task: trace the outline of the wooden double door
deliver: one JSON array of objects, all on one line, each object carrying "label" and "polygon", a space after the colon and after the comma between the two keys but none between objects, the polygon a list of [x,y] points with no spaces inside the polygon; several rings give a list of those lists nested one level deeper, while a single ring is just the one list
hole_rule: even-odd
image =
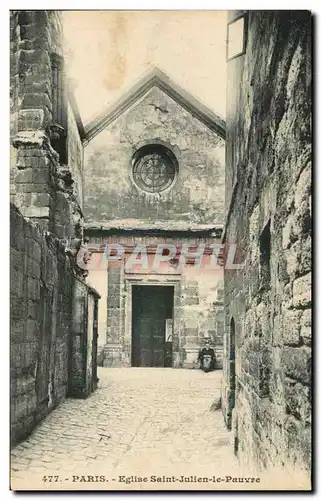
[{"label": "wooden double door", "polygon": [[173,318],[173,303],[174,287],[170,286],[133,285],[132,290],[132,366],[151,367],[163,367],[172,365],[172,338],[166,339],[166,320]]}]

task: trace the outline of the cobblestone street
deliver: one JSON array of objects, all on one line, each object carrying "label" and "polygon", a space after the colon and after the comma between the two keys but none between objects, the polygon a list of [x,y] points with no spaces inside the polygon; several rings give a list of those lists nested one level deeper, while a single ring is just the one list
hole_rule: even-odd
[{"label": "cobblestone street", "polygon": [[[160,476],[199,475],[203,477],[224,474],[232,474],[235,464],[231,435],[224,426],[221,410],[214,411],[210,409],[212,404],[220,395],[221,370],[206,374],[198,370],[178,370],[159,368],[141,368],[117,369],[99,368],[99,389],[86,400],[67,399],[42,422],[28,438],[13,449],[11,460],[13,488],[65,488],[92,489],[141,488],[141,484],[126,484],[118,476]],[[104,475],[107,482],[74,482],[72,476]],[[203,487],[198,483],[187,483],[172,487],[190,489]],[[169,484],[156,483],[152,485],[143,485],[144,489],[159,488],[169,488]],[[50,483],[41,481],[44,476],[59,476]]]}]

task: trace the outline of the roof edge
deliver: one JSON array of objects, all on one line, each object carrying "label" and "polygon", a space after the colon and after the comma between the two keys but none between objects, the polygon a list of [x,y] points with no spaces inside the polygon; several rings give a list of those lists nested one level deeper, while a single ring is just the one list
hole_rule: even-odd
[{"label": "roof edge", "polygon": [[155,236],[184,235],[189,237],[194,236],[202,236],[218,238],[220,239],[222,234],[223,229],[221,227],[213,226],[209,228],[174,228],[168,229],[164,227],[148,228],[134,227],[130,228],[118,227],[88,226],[83,228],[86,235],[91,235],[89,234],[109,235],[116,235],[131,236],[135,235],[146,236],[151,235]]},{"label": "roof edge", "polygon": [[141,97],[147,93],[151,88],[155,86],[159,88],[170,97],[197,118],[211,130],[225,140],[226,125],[224,120],[203,104],[191,94],[174,82],[162,71],[157,68],[155,68],[142,78],[128,91],[111,105],[110,105],[84,128],[84,146],[88,143],[106,127],[120,116],[136,102]]}]

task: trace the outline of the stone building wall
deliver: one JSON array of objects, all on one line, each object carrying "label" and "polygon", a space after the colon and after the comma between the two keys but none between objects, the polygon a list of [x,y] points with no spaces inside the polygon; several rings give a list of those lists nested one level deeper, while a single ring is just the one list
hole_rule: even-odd
[{"label": "stone building wall", "polygon": [[11,247],[10,251],[11,263],[10,311],[11,337],[11,420],[12,438],[14,442],[25,437],[40,420],[66,395],[68,374],[68,336],[70,332],[70,322],[73,276],[64,250],[56,239],[50,236],[46,237],[36,225],[26,221],[13,206],[11,212]]},{"label": "stone building wall", "polygon": [[[137,221],[150,223],[162,221],[200,224],[205,223],[216,225],[223,223],[224,200],[224,140],[207,127],[157,87],[153,87],[146,95],[139,99],[116,120],[94,137],[85,148],[84,171],[85,195],[85,216],[87,225],[102,225],[114,220],[119,221],[130,220],[132,227],[136,227]],[[141,147],[149,143],[164,145],[173,152],[178,161],[178,176],[172,188],[158,194],[147,193],[136,187],[131,176],[133,155]]]},{"label": "stone building wall", "polygon": [[11,208],[10,289],[10,311],[11,423],[11,441],[16,442],[28,435],[36,424],[41,420],[67,395],[88,396],[96,382],[90,364],[93,356],[92,352],[95,342],[93,328],[97,293],[75,276],[64,246],[60,240],[23,217],[13,204]]},{"label": "stone building wall", "polygon": [[29,11],[12,11],[10,15],[10,33],[11,37],[10,60],[11,152],[11,200],[21,211],[23,215],[34,220],[44,228],[55,234],[60,238],[70,238],[80,234],[80,228],[82,224],[81,197],[77,192],[82,190],[79,180],[78,170],[82,171],[82,145],[78,128],[74,126],[73,112],[68,103],[68,82],[62,50],[62,29],[60,13],[56,11]]},{"label": "stone building wall", "polygon": [[76,109],[68,104],[68,84],[62,49],[62,29],[59,11],[10,11],[10,43],[11,168],[11,263],[11,339],[11,436],[13,444],[27,436],[36,424],[68,394],[86,396],[96,387],[96,325],[98,294],[85,283],[83,279],[75,276],[75,267],[70,258],[70,239],[82,237],[83,214],[81,209],[82,173],[82,125]]},{"label": "stone building wall", "polygon": [[[311,118],[311,17],[308,11],[249,11],[248,20],[247,47],[244,54],[228,62],[228,97],[226,154],[227,158],[226,195],[227,221],[224,242],[238,244],[238,261],[245,264],[241,270],[226,270],[224,303],[226,332],[224,350],[224,377],[222,387],[223,412],[228,426],[232,425],[235,438],[235,450],[242,463],[260,467],[280,466],[309,468],[311,455]],[[235,14],[230,13],[230,22]]]},{"label": "stone building wall", "polygon": [[[132,284],[169,285],[174,287],[174,322],[173,345],[173,367],[197,368],[197,358],[198,350],[204,343],[204,337],[209,336],[214,344],[217,357],[217,368],[222,367],[223,340],[224,324],[222,320],[223,300],[222,294],[223,282],[223,269],[219,266],[215,269],[210,268],[211,255],[204,255],[199,269],[192,262],[181,266],[164,263],[156,272],[153,268],[155,254],[153,250],[159,244],[174,244],[177,248],[187,243],[192,253],[201,244],[208,245],[217,244],[219,240],[189,236],[184,238],[175,236],[169,233],[166,238],[159,236],[120,235],[100,236],[89,231],[93,254],[89,266],[90,272],[89,281],[101,294],[99,326],[99,344],[103,352],[100,362],[107,366],[131,366],[132,334],[132,288]],[[125,267],[133,249],[137,244],[144,245],[149,252],[147,266],[135,265],[129,272]],[[109,261],[104,257],[104,244],[122,245],[127,250],[121,260]]]}]

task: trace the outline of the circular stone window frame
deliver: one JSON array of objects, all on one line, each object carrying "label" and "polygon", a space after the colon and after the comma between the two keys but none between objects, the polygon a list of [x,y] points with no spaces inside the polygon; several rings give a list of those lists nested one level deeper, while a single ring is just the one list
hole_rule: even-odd
[{"label": "circular stone window frame", "polygon": [[[172,189],[175,185],[177,181],[179,170],[179,164],[176,156],[173,151],[163,144],[155,142],[153,142],[144,145],[138,148],[133,155],[131,159],[131,170],[130,172],[132,181],[136,188],[142,193],[146,195],[158,197],[166,193]],[[169,186],[159,191],[149,191],[140,186],[136,181],[134,175],[134,171],[135,167],[139,161],[145,156],[153,153],[157,153],[163,156],[168,158],[172,164],[174,168],[174,176],[172,181]]]}]

